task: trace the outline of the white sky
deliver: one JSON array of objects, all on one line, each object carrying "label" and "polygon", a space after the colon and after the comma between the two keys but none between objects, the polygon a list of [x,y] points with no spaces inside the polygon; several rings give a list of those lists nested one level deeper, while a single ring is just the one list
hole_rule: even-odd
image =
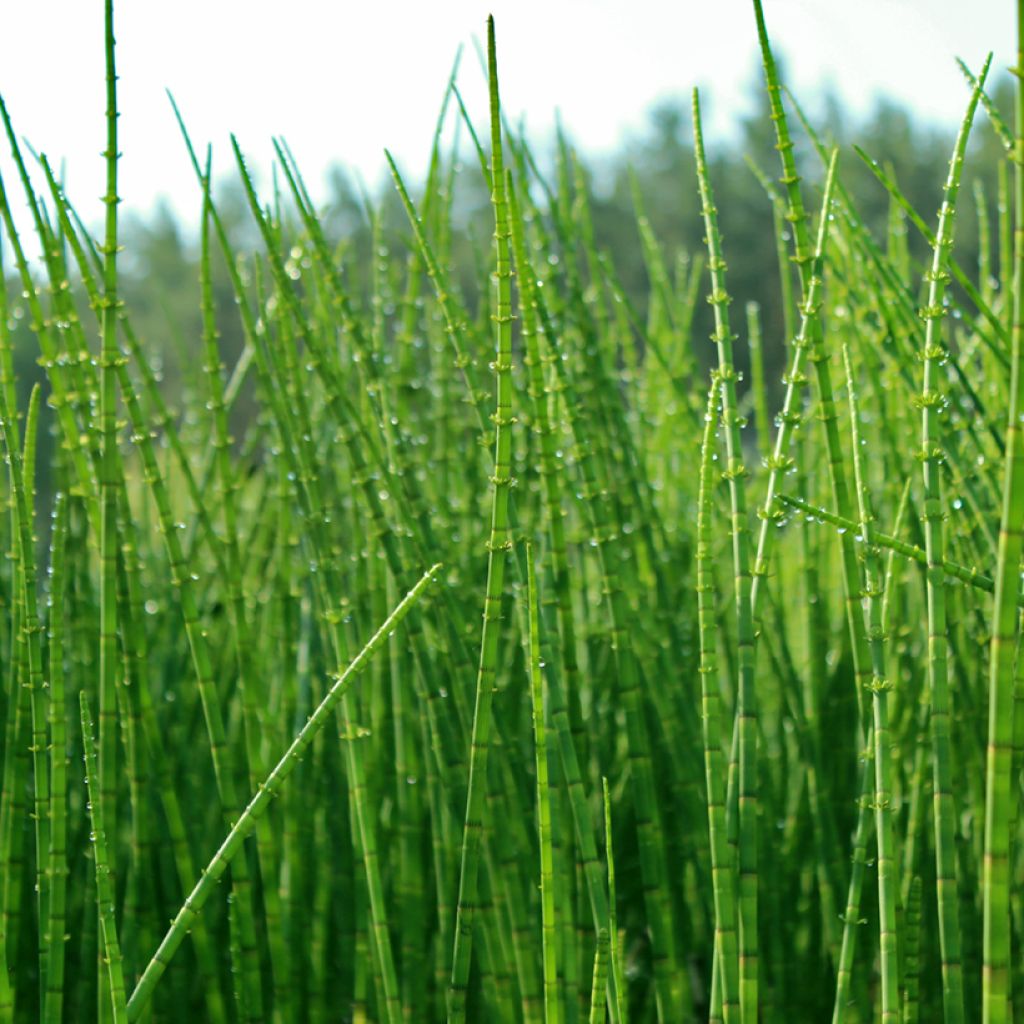
[{"label": "white sky", "polygon": [[[438,108],[457,46],[465,44],[459,84],[480,129],[486,124],[486,100],[472,37],[483,35],[487,12],[496,18],[503,103],[513,119],[524,113],[533,139],[543,142],[557,109],[574,140],[588,152],[606,152],[643,129],[650,102],[702,87],[713,131],[726,132],[735,115],[745,110],[756,59],[756,34],[750,0],[442,0],[438,2],[323,0],[121,0],[116,13],[121,110],[121,193],[130,209],[147,210],[161,194],[191,220],[199,198],[164,90],[172,89],[197,145],[214,144],[215,174],[231,170],[230,131],[257,163],[266,166],[271,135],[284,134],[314,190],[333,161],[359,172],[372,184],[380,179],[385,145],[412,175],[423,171]],[[831,82],[850,109],[865,114],[878,94],[885,92],[931,121],[957,123],[968,96],[953,59],[958,54],[976,69],[991,48],[999,73],[1013,61],[1013,3],[1005,0],[764,0],[775,50],[786,58],[790,80],[811,110],[824,82]],[[56,164],[65,157],[70,195],[87,221],[99,218],[104,134],[102,0],[0,0],[0,88],[17,130]],[[16,186],[4,143],[0,148],[0,168],[12,193]]]}]

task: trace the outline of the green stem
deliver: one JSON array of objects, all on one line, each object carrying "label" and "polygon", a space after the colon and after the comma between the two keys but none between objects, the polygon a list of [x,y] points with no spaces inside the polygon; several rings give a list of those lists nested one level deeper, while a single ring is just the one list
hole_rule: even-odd
[{"label": "green stem", "polygon": [[709,391],[702,446],[697,528],[697,577],[701,691],[707,806],[715,919],[715,950],[723,1020],[728,1024],[739,1018],[739,989],[736,905],[733,856],[726,832],[726,798],[727,772],[722,747],[722,740],[716,635],[714,586],[710,571],[712,558],[711,519],[713,504],[713,457],[718,421],[719,383],[716,375]]},{"label": "green stem", "polygon": [[558,991],[556,916],[552,852],[552,831],[546,736],[544,720],[544,692],[541,659],[537,582],[531,546],[527,543],[529,643],[529,669],[534,729],[542,910],[542,947],[544,974],[544,1017],[546,1024],[557,1024],[561,1020]]},{"label": "green stem", "polygon": [[[29,695],[33,792],[32,816],[35,834],[35,883],[39,937],[39,965],[42,978],[46,977],[48,932],[44,925],[48,911],[48,877],[50,801],[46,694],[44,686],[34,531],[35,458],[40,389],[37,384],[32,390],[27,417],[23,453],[12,443],[17,434],[15,423],[16,412],[7,407],[6,394],[0,395],[0,422],[9,470],[12,497],[12,520],[16,535],[17,565],[13,580],[18,599],[23,609],[22,635],[25,645],[26,667],[26,684]],[[15,941],[16,935],[8,930],[8,941]],[[45,989],[45,982],[40,987],[41,997]]]},{"label": "green stem", "polygon": [[1024,368],[1021,364],[1024,341],[1024,0],[1017,0],[1018,48],[1016,74],[1016,133],[1014,163],[1014,234],[1012,292],[1011,369],[1005,457],[1003,464],[1003,493],[997,556],[995,597],[992,617],[989,677],[989,718],[986,772],[985,829],[984,837],[982,1017],[984,1024],[1005,1024],[1009,1019],[1010,923],[1010,823],[1019,794],[1013,775],[1014,659],[1018,635],[1017,599],[1024,530],[1024,434],[1021,417],[1024,412]]},{"label": "green stem", "polygon": [[871,656],[872,676],[870,686],[873,714],[874,799],[877,851],[879,913],[879,936],[881,967],[881,1017],[883,1024],[897,1024],[899,1017],[899,977],[896,928],[897,886],[893,828],[893,788],[894,776],[888,695],[893,685],[886,672],[885,643],[887,637],[882,618],[884,586],[878,550],[873,543],[872,530],[873,514],[864,472],[857,402],[848,348],[843,346],[851,424],[851,441],[862,538],[864,587],[862,591],[866,629]]},{"label": "green stem", "polygon": [[496,350],[494,369],[496,382],[495,447],[490,536],[488,543],[487,579],[470,753],[469,771],[449,997],[448,1017],[450,1024],[460,1024],[464,1019],[471,955],[480,843],[482,835],[487,763],[492,722],[491,709],[498,650],[498,637],[507,553],[511,545],[508,516],[512,453],[512,348],[511,271],[505,171],[503,165],[494,22],[488,18],[488,73],[491,119],[491,191],[495,220],[494,326]]},{"label": "green stem", "polygon": [[598,933],[595,951],[590,1002],[589,1024],[604,1024],[606,1017],[606,995],[609,945],[609,934],[607,928],[601,928]]},{"label": "green stem", "polygon": [[920,402],[924,496],[923,517],[928,566],[926,581],[928,612],[928,677],[931,694],[930,724],[932,729],[936,882],[939,910],[939,930],[942,965],[944,1018],[947,1024],[958,1024],[965,1018],[958,887],[956,867],[957,816],[952,784],[953,776],[948,669],[948,648],[944,561],[945,551],[943,524],[946,516],[941,487],[941,464],[943,456],[938,433],[944,395],[939,389],[947,348],[942,339],[941,323],[946,312],[945,299],[956,211],[963,161],[970,129],[988,67],[988,61],[974,90],[953,149],[930,267],[926,277],[929,286],[927,304],[920,314],[926,323],[923,354],[924,369]]},{"label": "green stem", "polygon": [[[117,84],[113,12],[113,0],[105,0],[106,124],[106,148],[104,154],[106,165],[105,228],[103,250],[103,288],[100,302],[102,344],[100,356],[100,400],[99,407],[100,461],[98,470],[100,505],[99,537],[100,577],[99,692],[99,776],[92,784],[98,787],[96,799],[102,804],[102,818],[111,838],[108,865],[112,875],[116,871],[117,803],[117,675],[118,653],[117,564],[118,534],[117,503],[120,474],[117,433],[117,368],[121,358],[117,342],[118,298],[118,176]],[[101,917],[101,926],[106,942],[108,924]],[[107,880],[116,887],[114,879]]]},{"label": "green stem", "polygon": [[129,1018],[127,1010],[122,956],[117,933],[114,900],[114,885],[108,857],[103,804],[100,799],[97,754],[93,731],[93,724],[85,690],[80,692],[81,720],[91,823],[96,894],[103,948],[103,960],[106,964],[111,1015],[115,1024],[127,1024]]},{"label": "green stem", "polygon": [[45,1024],[60,1024],[63,1019],[67,890],[67,750],[64,657],[64,630],[68,517],[68,499],[60,492],[55,498],[51,541],[49,627],[49,673],[50,695],[49,713],[51,762],[50,783],[50,817],[51,821],[49,863],[48,951],[44,1016]]},{"label": "green stem", "polygon": [[427,571],[396,607],[355,657],[337,678],[232,827],[202,873],[200,879],[183,904],[138,982],[128,1004],[128,1022],[139,1020],[161,976],[226,869],[256,826],[259,819],[323,726],[328,722],[338,703],[350,688],[354,680],[422,595],[441,567],[436,565]]},{"label": "green stem", "polygon": [[698,93],[693,94],[695,155],[708,249],[712,288],[709,300],[714,309],[715,331],[727,456],[726,476],[730,492],[739,674],[736,717],[739,725],[739,946],[741,1021],[752,1024],[758,1016],[759,949],[758,936],[758,794],[757,707],[754,674],[754,633],[751,604],[752,585],[749,530],[741,434],[742,418],[739,414],[728,312],[729,297],[725,287],[725,267],[717,225],[717,216],[705,159]]}]

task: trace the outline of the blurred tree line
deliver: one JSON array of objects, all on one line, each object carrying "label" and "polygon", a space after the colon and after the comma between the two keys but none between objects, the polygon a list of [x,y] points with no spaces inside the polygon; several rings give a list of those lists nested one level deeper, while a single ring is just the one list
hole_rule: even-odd
[{"label": "blurred tree line", "polygon": [[[581,160],[598,246],[607,253],[629,297],[642,315],[648,288],[637,223],[635,197],[638,193],[669,267],[704,250],[688,100],[678,99],[652,108],[645,131],[612,156],[599,161]],[[778,400],[785,360],[785,343],[771,202],[753,168],[775,183],[779,172],[773,129],[759,69],[753,74],[750,107],[729,139],[709,139],[709,157],[734,302],[734,329],[743,331],[745,303],[756,302],[761,310],[767,379]],[[123,295],[137,333],[146,343],[154,367],[164,375],[169,401],[181,416],[189,413],[175,404],[200,374],[199,273],[195,226],[180,224],[165,206],[147,217],[127,215],[124,222]],[[834,97],[826,97],[817,109],[815,129],[824,144],[839,146],[841,177],[864,219],[884,246],[890,214],[890,198],[854,150],[856,144],[887,168],[926,223],[935,226],[955,130],[916,121],[910,112],[890,100],[879,101],[870,117],[856,123]],[[465,146],[461,170],[452,177],[452,263],[455,277],[470,299],[487,277],[491,220],[488,196],[475,158]],[[997,250],[997,167],[1004,153],[985,113],[979,107],[968,157],[956,239],[957,258],[968,271],[978,264],[979,217],[987,217],[992,249]],[[365,288],[374,249],[364,195],[340,167],[330,173],[323,215],[330,236],[338,241],[355,292]],[[5,266],[20,388],[43,380],[11,267]],[[241,254],[261,248],[239,184],[229,177],[215,189],[219,207]],[[411,247],[407,222],[391,182],[382,182],[370,200],[381,216],[384,243],[395,257],[404,259]],[[224,362],[230,367],[244,346],[227,275],[218,253],[215,259],[215,289]],[[808,209],[816,213],[824,168],[796,115],[791,118]],[[700,301],[693,331],[698,357],[711,361],[711,311]],[[990,94],[1005,118],[1012,102],[1009,75],[990,77]],[[914,227],[903,220],[911,253],[924,260],[928,249]],[[554,188],[557,182],[550,146],[537,151],[538,162]],[[253,414],[252,401],[242,400],[234,411],[239,420]],[[740,369],[747,353],[742,345],[737,352]],[[572,139],[562,137],[563,155]]]}]

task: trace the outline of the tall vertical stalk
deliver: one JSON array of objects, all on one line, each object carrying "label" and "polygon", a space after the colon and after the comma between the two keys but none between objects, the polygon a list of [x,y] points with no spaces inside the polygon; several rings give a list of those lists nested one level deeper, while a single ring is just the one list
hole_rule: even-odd
[{"label": "tall vertical stalk", "polygon": [[983,943],[982,1024],[1004,1024],[1009,1020],[1010,922],[1010,823],[1019,794],[1013,775],[1014,658],[1018,640],[1018,616],[1016,607],[1024,533],[1024,370],[1021,364],[1024,344],[1024,0],[1017,0],[1016,133],[1014,156],[1011,361],[1008,416],[1005,437],[1006,449],[1003,465],[1003,492],[998,543],[988,680],[989,692],[983,879]]},{"label": "tall vertical stalk", "polygon": [[739,732],[739,951],[741,1020],[753,1024],[758,1015],[758,794],[757,707],[754,674],[754,635],[751,611],[751,573],[749,528],[741,434],[742,417],[739,413],[728,310],[729,297],[725,287],[725,262],[722,254],[715,207],[705,158],[698,92],[693,93],[694,137],[698,179],[708,248],[712,290],[709,299],[714,311],[718,366],[727,456],[725,475],[729,482],[737,625],[738,695],[736,714]]},{"label": "tall vertical stalk", "polygon": [[[99,479],[100,501],[99,546],[101,570],[100,584],[99,721],[99,760],[98,797],[104,804],[104,819],[113,841],[117,834],[117,715],[116,698],[118,617],[117,608],[117,499],[119,480],[117,441],[117,373],[120,356],[117,343],[118,295],[118,126],[113,0],[105,0],[106,126],[106,181],[103,256],[103,288],[101,300],[100,406],[99,411],[100,448]],[[116,872],[115,850],[111,847],[109,866],[112,873]]]},{"label": "tall vertical stalk", "polygon": [[535,742],[536,782],[542,909],[542,943],[544,978],[544,1010],[545,1024],[557,1024],[561,1020],[558,987],[555,896],[553,873],[551,805],[548,778],[548,761],[544,715],[544,701],[540,643],[539,604],[535,567],[531,547],[527,546],[529,643],[529,669]]},{"label": "tall vertical stalk", "polygon": [[796,432],[803,422],[805,414],[801,407],[807,382],[806,363],[814,355],[813,346],[821,331],[821,311],[823,302],[825,253],[832,216],[831,209],[836,179],[838,152],[834,151],[828,165],[818,225],[818,232],[803,302],[800,307],[801,314],[799,331],[791,342],[792,356],[784,378],[786,387],[782,407],[778,416],[778,428],[772,453],[766,460],[769,471],[764,500],[759,512],[761,523],[758,535],[751,592],[752,615],[756,617],[762,577],[767,574],[773,541],[777,531],[772,529],[777,513],[775,499],[782,476],[796,466],[795,458],[790,454]]},{"label": "tall vertical stalk", "polygon": [[606,1000],[609,942],[609,934],[607,928],[601,928],[598,933],[595,951],[590,1000],[589,1024],[604,1024],[606,1017]]},{"label": "tall vertical stalk", "polygon": [[873,715],[874,804],[877,848],[880,959],[881,963],[881,1018],[884,1024],[897,1024],[899,1017],[899,978],[896,921],[896,913],[898,900],[893,828],[893,786],[894,776],[888,694],[894,686],[887,673],[885,651],[886,632],[883,625],[882,610],[884,587],[881,563],[872,535],[874,517],[861,454],[861,437],[858,407],[849,350],[844,346],[843,351],[851,419],[851,443],[859,510],[859,534],[863,552],[864,584],[862,591],[867,634],[871,655],[872,678],[870,686]]},{"label": "tall vertical stalk", "polygon": [[544,361],[538,337],[541,328],[536,275],[527,253],[523,220],[514,189],[508,191],[511,233],[522,321],[520,332],[525,348],[524,362],[529,370],[529,395],[533,412],[532,418],[540,449],[540,465],[550,541],[547,552],[556,594],[562,673],[552,673],[549,685],[549,703],[551,718],[557,734],[561,765],[564,773],[596,929],[600,929],[607,920],[608,904],[598,856],[593,817],[584,785],[580,764],[581,752],[577,750],[571,730],[568,698],[578,685],[579,677],[576,649],[577,640],[571,598],[571,578],[562,501],[562,483],[557,453],[557,441],[551,420],[544,377]]},{"label": "tall vertical stalk", "polygon": [[512,347],[511,268],[505,174],[503,162],[494,23],[493,17],[488,19],[487,49],[491,128],[491,194],[495,220],[494,243],[494,325],[496,356],[494,363],[496,394],[494,462],[490,537],[488,543],[487,578],[470,753],[469,771],[449,997],[448,1017],[450,1024],[460,1024],[464,1019],[471,955],[480,843],[484,826],[483,815],[491,727],[493,686],[497,666],[498,638],[507,554],[511,543],[509,531],[509,491],[512,481]]},{"label": "tall vertical stalk", "polygon": [[616,881],[614,851],[612,837],[611,802],[607,777],[602,777],[602,792],[604,812],[604,825],[609,901],[608,927],[610,946],[610,968],[615,993],[613,1005],[615,1013],[615,1020],[621,1024],[628,1024],[628,1004],[623,957],[618,928],[616,897]]},{"label": "tall vertical stalk", "polygon": [[122,955],[116,925],[114,884],[110,866],[104,812],[99,790],[98,760],[93,731],[93,724],[87,696],[84,690],[79,693],[82,731],[90,816],[97,903],[102,941],[102,959],[107,975],[111,1018],[115,1024],[127,1024],[128,1019]]},{"label": "tall vertical stalk", "polygon": [[926,589],[928,610],[928,678],[930,687],[936,876],[942,958],[944,1018],[947,1024],[957,1024],[964,1019],[964,1004],[958,886],[956,874],[956,810],[952,789],[953,771],[951,742],[945,574],[941,564],[945,557],[944,522],[947,513],[942,494],[942,470],[943,450],[939,431],[945,396],[941,388],[943,365],[948,357],[941,326],[947,312],[945,298],[963,159],[972,122],[988,68],[987,62],[960,127],[950,162],[929,271],[927,304],[920,313],[925,322],[922,389],[920,394],[923,480],[924,484],[923,524],[928,562]]},{"label": "tall vertical stalk", "polygon": [[46,1024],[61,1024],[63,1016],[65,965],[65,944],[68,869],[67,860],[67,750],[64,659],[64,639],[65,597],[67,586],[66,562],[68,531],[68,499],[63,493],[55,497],[50,552],[49,647],[50,796],[49,902],[47,924],[48,946],[43,1018]]},{"label": "tall vertical stalk", "polygon": [[713,506],[713,458],[718,422],[719,382],[716,375],[709,391],[702,445],[697,528],[697,578],[701,692],[708,821],[715,920],[715,953],[718,965],[718,983],[721,987],[721,1006],[725,1024],[730,1024],[739,1017],[739,991],[736,904],[733,857],[726,832],[726,767],[722,744],[715,614],[714,586],[711,573],[711,518]]},{"label": "tall vertical stalk", "polygon": [[[44,686],[34,535],[35,495],[35,463],[40,389],[36,385],[31,394],[22,451],[13,442],[17,434],[16,411],[7,407],[7,394],[0,395],[0,421],[12,495],[12,519],[16,535],[17,562],[13,579],[15,596],[23,611],[21,636],[25,652],[24,681],[17,681],[28,689],[29,697],[32,773],[32,814],[35,837],[35,893],[39,931],[39,960],[40,978],[46,976],[48,933],[44,925],[48,908],[48,879],[50,796],[47,751],[48,742],[46,697]],[[8,934],[8,941],[16,938],[12,929]],[[11,694],[11,699],[17,705],[17,695]]]}]

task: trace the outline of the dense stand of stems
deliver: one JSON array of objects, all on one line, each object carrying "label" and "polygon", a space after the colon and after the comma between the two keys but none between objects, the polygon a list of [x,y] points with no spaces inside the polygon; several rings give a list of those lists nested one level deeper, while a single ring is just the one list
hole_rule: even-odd
[{"label": "dense stand of stems", "polygon": [[[180,123],[203,211],[194,266],[195,323],[154,320],[120,246],[118,112],[112,0],[105,0],[106,105],[102,226],[95,238],[47,160],[23,143],[3,102],[0,117],[41,259],[35,262],[12,197],[1,180],[0,413],[10,515],[0,525],[0,665],[0,1024],[75,1019],[316,1022],[335,1020],[698,1021],[1012,1019],[1024,977],[1015,955],[1024,931],[1019,776],[1024,747],[1024,658],[1020,658],[1022,265],[1024,161],[1024,113],[1011,131],[980,73],[962,67],[971,92],[933,230],[889,167],[862,151],[869,175],[843,167],[784,88],[761,3],[753,5],[781,174],[778,184],[749,161],[765,193],[763,267],[731,249],[711,189],[733,190],[704,141],[696,101],[694,155],[707,254],[664,247],[665,213],[640,166],[629,180],[641,265],[635,275],[608,241],[605,198],[561,127],[550,171],[499,107],[493,22],[487,34],[490,132],[479,132],[453,72],[445,87],[424,186],[388,159],[397,195],[319,209],[285,140],[274,139],[275,176],[266,197],[232,137],[249,237]],[[974,159],[967,135],[979,104],[1008,160],[973,189],[980,253],[969,261],[952,225]],[[746,339],[732,336],[724,253],[738,285],[751,271],[778,285],[779,302],[746,306]],[[481,244],[469,178],[489,189],[494,245]],[[717,363],[706,405],[701,377],[711,330]],[[883,216],[862,202],[867,188],[889,203]],[[411,572],[443,560],[408,593]],[[66,722],[76,700],[85,713],[81,731]],[[41,386],[24,370],[38,356]]]}]

